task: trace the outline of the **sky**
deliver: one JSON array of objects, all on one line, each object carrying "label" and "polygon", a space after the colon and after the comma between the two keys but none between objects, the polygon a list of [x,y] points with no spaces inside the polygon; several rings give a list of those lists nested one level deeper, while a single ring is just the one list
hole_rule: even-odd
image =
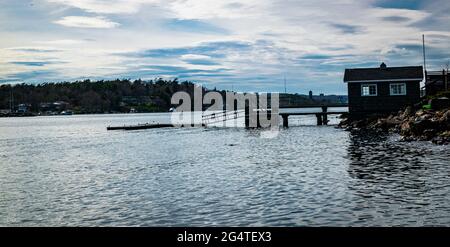
[{"label": "sky", "polygon": [[284,92],[284,77],[286,81],[288,92],[306,94],[311,90],[316,94],[346,94],[346,86],[343,82],[344,68],[377,67],[383,62],[390,66],[419,66],[423,64],[422,51],[422,34],[426,35],[428,70],[438,70],[443,69],[450,59],[450,0],[336,0],[332,1],[314,0],[85,0],[0,0],[0,84],[11,83],[35,83],[69,81],[88,79],[94,80],[124,78],[134,79],[177,78],[181,81],[189,80],[210,88],[240,91],[273,92]]}]

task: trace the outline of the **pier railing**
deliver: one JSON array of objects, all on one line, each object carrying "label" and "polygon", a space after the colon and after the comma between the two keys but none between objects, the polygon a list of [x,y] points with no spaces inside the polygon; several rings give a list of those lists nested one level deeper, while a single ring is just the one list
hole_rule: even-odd
[{"label": "pier railing", "polygon": [[245,116],[245,111],[243,110],[227,111],[223,110],[225,111],[217,112],[205,115],[202,115],[202,124],[206,125],[207,126],[213,124],[222,123],[231,120],[233,120],[246,117]]}]

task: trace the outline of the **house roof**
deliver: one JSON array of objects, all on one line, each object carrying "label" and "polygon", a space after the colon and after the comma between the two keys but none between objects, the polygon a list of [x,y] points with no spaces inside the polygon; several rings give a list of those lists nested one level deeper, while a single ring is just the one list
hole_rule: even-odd
[{"label": "house roof", "polygon": [[356,82],[379,81],[379,82],[386,81],[395,81],[404,80],[408,81],[423,80],[424,77],[423,72],[423,66],[398,67],[385,67],[381,66],[380,68],[365,68],[345,69],[344,82]]}]

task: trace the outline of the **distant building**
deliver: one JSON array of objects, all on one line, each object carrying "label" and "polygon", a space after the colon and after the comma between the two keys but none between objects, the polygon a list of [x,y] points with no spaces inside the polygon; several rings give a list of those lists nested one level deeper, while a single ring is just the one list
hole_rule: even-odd
[{"label": "distant building", "polygon": [[392,112],[397,111],[409,105],[419,102],[420,98],[420,83],[424,78],[422,66],[406,67],[388,67],[383,62],[379,68],[367,68],[345,69],[344,81],[348,86],[348,101],[350,114],[359,114],[383,112]]},{"label": "distant building", "polygon": [[20,113],[27,113],[29,111],[30,105],[28,104],[19,104],[17,108],[17,112]]},{"label": "distant building", "polygon": [[427,71],[426,74],[425,91],[426,95],[431,96],[438,94],[440,92],[449,90],[449,84],[450,84],[448,71],[444,70],[442,71]]},{"label": "distant building", "polygon": [[40,103],[39,106],[39,110],[42,112],[61,112],[66,110],[69,108],[70,104],[66,102],[62,101],[55,101],[57,102],[47,103]]},{"label": "distant building", "polygon": [[313,100],[313,92],[311,91],[309,91],[309,99],[312,100]]}]

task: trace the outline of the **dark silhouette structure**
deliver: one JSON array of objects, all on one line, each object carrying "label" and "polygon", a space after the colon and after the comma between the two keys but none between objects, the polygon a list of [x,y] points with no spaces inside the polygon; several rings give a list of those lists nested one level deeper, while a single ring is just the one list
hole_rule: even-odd
[{"label": "dark silhouette structure", "polygon": [[344,82],[348,84],[349,109],[349,113],[353,115],[364,115],[368,113],[385,113],[397,111],[409,105],[416,104],[420,99],[420,83],[424,78],[422,66],[400,67],[388,67],[383,62],[379,68],[367,68],[345,69]]},{"label": "dark silhouette structure", "polygon": [[450,90],[449,89],[449,75],[448,71],[444,70],[440,71],[426,71],[426,76],[425,91],[427,96],[433,96],[441,92]]}]

